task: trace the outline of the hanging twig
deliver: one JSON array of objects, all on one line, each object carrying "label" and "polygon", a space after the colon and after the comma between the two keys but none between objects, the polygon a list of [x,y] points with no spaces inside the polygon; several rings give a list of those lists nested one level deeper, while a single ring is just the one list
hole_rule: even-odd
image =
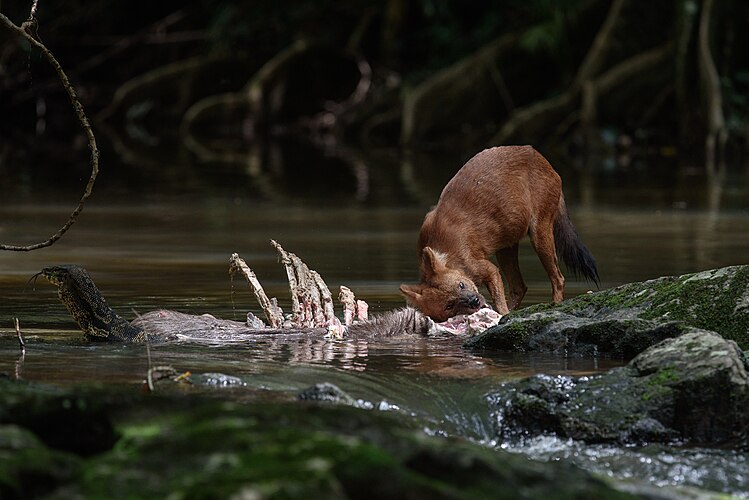
[{"label": "hanging twig", "polygon": [[91,173],[84,192],[77,206],[65,224],[54,234],[48,239],[40,243],[25,246],[0,244],[0,250],[19,251],[29,251],[50,246],[55,242],[74,224],[86,201],[91,195],[94,183],[98,173],[99,153],[94,135],[86,115],[73,87],[58,61],[48,49],[34,35],[36,20],[37,0],[33,1],[29,19],[19,27],[0,12],[0,22],[20,36],[44,55],[57,73],[64,88],[68,94],[76,115],[88,139],[91,153],[90,161]]}]

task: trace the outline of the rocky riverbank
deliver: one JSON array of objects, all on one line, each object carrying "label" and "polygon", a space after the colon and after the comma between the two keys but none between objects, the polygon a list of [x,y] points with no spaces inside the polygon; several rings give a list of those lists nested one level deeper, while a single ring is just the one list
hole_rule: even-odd
[{"label": "rocky riverbank", "polygon": [[[191,374],[192,384],[155,382],[156,392],[145,392],[132,384],[61,387],[29,383],[0,376],[0,498],[69,497],[130,497],[373,498],[547,498],[652,496],[652,485],[611,479],[578,468],[571,459],[543,462],[499,448],[523,450],[523,443],[548,437],[592,448],[604,444],[623,451],[637,445],[654,444],[675,449],[700,447],[742,454],[749,448],[749,363],[744,352],[749,334],[749,267],[742,266],[631,284],[552,305],[540,305],[513,313],[500,325],[468,341],[468,347],[549,351],[577,355],[605,352],[634,358],[627,365],[600,375],[581,377],[539,375],[501,384],[487,394],[485,410],[494,432],[484,446],[461,437],[412,413],[361,401],[323,380],[300,393],[252,389],[236,376],[216,374]],[[171,367],[163,376],[180,379]]]},{"label": "rocky riverbank", "polygon": [[160,394],[139,395],[131,388],[104,388],[65,390],[7,380],[0,380],[0,498],[66,497],[99,498],[169,497],[174,498],[467,498],[622,498],[630,496],[614,489],[601,479],[568,463],[530,461],[523,456],[495,450],[458,438],[435,437],[425,434],[422,424],[411,416],[318,401],[303,401],[281,395],[264,395],[242,403],[182,391]]},{"label": "rocky riverbank", "polygon": [[709,331],[693,329],[676,338],[665,340],[645,350],[624,367],[613,369],[601,376],[573,377],[541,375],[507,383],[487,396],[492,411],[497,439],[501,441],[515,441],[546,434],[593,443],[611,442],[623,445],[657,442],[676,443],[681,445],[733,447],[744,449],[749,447],[749,363],[735,343]]},{"label": "rocky riverbank", "polygon": [[602,353],[630,358],[662,340],[680,335],[692,327],[714,331],[726,339],[733,340],[743,349],[749,349],[749,266],[733,266],[724,268],[679,276],[664,277],[648,281],[628,284],[611,289],[579,296],[558,304],[541,304],[510,313],[500,324],[467,341],[466,346],[471,349],[489,349],[554,352],[575,355],[594,355]]}]

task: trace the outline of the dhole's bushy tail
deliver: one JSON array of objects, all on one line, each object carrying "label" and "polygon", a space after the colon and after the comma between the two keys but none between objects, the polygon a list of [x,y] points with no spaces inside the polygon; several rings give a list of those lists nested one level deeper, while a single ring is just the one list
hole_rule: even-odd
[{"label": "dhole's bushy tail", "polygon": [[564,197],[560,197],[558,213],[554,222],[554,236],[556,249],[558,253],[568,269],[577,277],[581,276],[588,280],[592,281],[599,287],[599,277],[594,257],[582,242],[567,212]]}]

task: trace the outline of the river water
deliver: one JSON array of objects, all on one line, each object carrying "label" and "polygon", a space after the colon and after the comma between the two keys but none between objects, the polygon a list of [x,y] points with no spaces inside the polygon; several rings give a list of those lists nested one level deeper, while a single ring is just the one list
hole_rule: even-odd
[{"label": "river water", "polygon": [[[197,161],[185,153],[115,161],[123,151],[106,150],[95,192],[75,226],[52,247],[28,253],[0,252],[0,372],[22,379],[61,384],[96,381],[115,384],[142,384],[149,363],[143,346],[89,344],[84,341],[53,289],[43,278],[28,284],[29,278],[45,266],[70,262],[85,266],[112,306],[125,318],[160,307],[242,320],[247,310],[260,311],[242,280],[231,281],[227,272],[230,253],[238,252],[256,273],[269,295],[277,297],[282,307],[290,306],[284,271],[268,241],[274,238],[320,273],[334,292],[343,283],[369,304],[372,314],[404,305],[397,285],[418,280],[414,242],[422,219],[444,184],[468,156],[374,154],[346,151],[333,154],[280,148],[273,154],[251,152],[218,160]],[[293,393],[318,382],[330,382],[379,409],[404,411],[423,419],[430,431],[462,435],[490,446],[505,447],[493,441],[484,394],[504,381],[537,373],[577,375],[595,373],[623,364],[626,360],[519,353],[474,353],[464,350],[460,339],[393,341],[334,341],[274,338],[250,340],[223,345],[158,345],[151,348],[152,363],[195,373],[219,372],[241,378],[249,388]],[[571,161],[554,162],[564,181],[568,208],[582,238],[597,259],[602,289],[629,282],[747,262],[749,243],[749,169],[735,164],[717,178],[696,167],[677,169],[667,160],[615,166],[608,162],[582,167]],[[690,486],[738,494],[749,491],[747,454],[661,447],[630,448],[594,447],[546,437],[511,449],[539,459],[571,459],[583,467],[621,479],[642,481],[653,486]],[[0,242],[20,244],[43,240],[65,221],[88,175],[84,168],[62,165],[57,173],[41,175],[28,163],[0,162],[5,196],[0,202]],[[530,289],[523,305],[550,300],[550,285],[528,242],[521,245],[520,265]],[[568,277],[567,296],[586,292],[592,285]],[[27,343],[22,356],[11,321],[17,316]]]}]

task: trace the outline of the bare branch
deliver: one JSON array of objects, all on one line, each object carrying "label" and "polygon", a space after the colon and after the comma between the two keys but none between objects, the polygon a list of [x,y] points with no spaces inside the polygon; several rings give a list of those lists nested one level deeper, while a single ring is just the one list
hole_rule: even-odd
[{"label": "bare branch", "polygon": [[614,40],[613,33],[621,20],[621,13],[628,0],[614,0],[603,24],[596,35],[592,45],[578,69],[574,84],[576,86],[581,86],[585,81],[595,77],[603,66],[609,50]]},{"label": "bare branch", "polygon": [[0,244],[0,250],[19,251],[29,251],[50,246],[58,240],[76,221],[78,216],[83,209],[85,202],[90,196],[98,173],[99,153],[94,135],[88,119],[72,85],[59,63],[50,51],[33,34],[36,23],[37,0],[35,0],[31,8],[30,18],[19,27],[0,12],[0,22],[24,39],[31,45],[39,50],[47,59],[57,73],[60,80],[69,97],[77,117],[88,139],[91,154],[90,159],[91,173],[83,194],[77,206],[71,214],[66,223],[54,234],[48,239],[40,243],[25,246]]}]

